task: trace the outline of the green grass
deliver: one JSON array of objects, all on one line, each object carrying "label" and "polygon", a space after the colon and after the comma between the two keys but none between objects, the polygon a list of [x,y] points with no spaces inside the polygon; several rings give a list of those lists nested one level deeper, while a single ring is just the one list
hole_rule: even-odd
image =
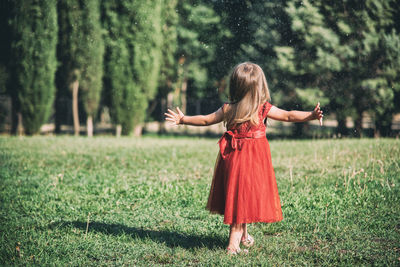
[{"label": "green grass", "polygon": [[216,156],[218,152],[217,139],[144,137],[139,139],[129,138],[96,137],[92,139],[67,137],[35,137],[31,138],[1,137],[0,145],[0,263],[6,265],[29,265],[33,264],[70,266],[139,265],[260,265],[396,265],[400,263],[400,141],[392,139],[333,140],[305,141],[271,141],[271,150],[283,209],[284,221],[272,224],[255,223],[249,226],[249,232],[256,238],[256,243],[247,256],[230,257],[225,254],[229,227],[222,224],[222,216],[209,214],[205,209]]}]

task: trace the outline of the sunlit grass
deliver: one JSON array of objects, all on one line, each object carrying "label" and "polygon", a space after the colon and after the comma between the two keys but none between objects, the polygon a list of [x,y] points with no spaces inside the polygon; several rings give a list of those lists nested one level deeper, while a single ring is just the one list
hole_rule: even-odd
[{"label": "sunlit grass", "polygon": [[158,264],[189,265],[244,264],[285,265],[400,265],[400,141],[392,139],[293,141],[271,141],[271,149],[285,220],[274,224],[253,224],[248,229],[256,239],[256,244],[247,256],[229,257],[225,252],[229,227],[222,224],[222,217],[210,214],[205,210],[215,159],[218,152],[217,139],[185,138],[127,138],[97,137],[92,139],[67,137],[50,137],[16,138],[2,137],[0,141],[0,260],[2,264],[81,265],[151,265]]}]

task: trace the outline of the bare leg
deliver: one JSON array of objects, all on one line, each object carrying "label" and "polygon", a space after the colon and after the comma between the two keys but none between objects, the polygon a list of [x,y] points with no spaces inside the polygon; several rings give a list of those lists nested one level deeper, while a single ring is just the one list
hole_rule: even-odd
[{"label": "bare leg", "polygon": [[242,230],[243,230],[241,238],[241,244],[248,248],[252,246],[253,246],[254,242],[254,238],[248,234],[247,228],[247,224],[242,224]]},{"label": "bare leg", "polygon": [[239,248],[240,243],[243,233],[243,224],[232,224],[230,227],[229,241],[228,248],[229,249],[233,251],[237,251],[240,250],[240,246]]},{"label": "bare leg", "polygon": [[248,235],[247,228],[247,224],[242,224],[243,233],[241,238],[242,240],[247,239]]}]

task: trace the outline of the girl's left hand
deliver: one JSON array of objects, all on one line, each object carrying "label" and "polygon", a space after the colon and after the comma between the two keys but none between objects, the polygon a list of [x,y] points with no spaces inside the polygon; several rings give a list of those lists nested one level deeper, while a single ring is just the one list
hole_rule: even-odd
[{"label": "girl's left hand", "polygon": [[177,106],[176,111],[177,109],[177,113],[176,113],[170,109],[168,109],[168,113],[164,113],[165,116],[167,121],[171,121],[174,125],[177,125],[182,124],[182,119],[184,116],[183,112]]},{"label": "girl's left hand", "polygon": [[318,119],[320,124],[320,126],[322,126],[323,112],[320,108],[320,104],[318,101],[318,103],[312,113],[313,113],[313,117],[314,119]]}]

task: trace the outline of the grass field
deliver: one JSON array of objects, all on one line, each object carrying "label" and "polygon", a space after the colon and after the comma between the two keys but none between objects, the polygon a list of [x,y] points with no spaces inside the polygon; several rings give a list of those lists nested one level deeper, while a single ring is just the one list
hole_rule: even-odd
[{"label": "grass field", "polygon": [[271,141],[272,158],[275,169],[284,217],[282,222],[271,224],[256,223],[248,227],[257,242],[247,255],[232,257],[225,255],[229,227],[222,224],[222,216],[211,215],[205,210],[215,159],[218,152],[217,139],[144,137],[139,139],[131,138],[96,137],[92,139],[67,137],[34,137],[30,138],[0,137],[0,263],[4,265],[29,265],[33,264],[69,266],[140,265],[250,265],[383,265],[400,266],[400,141],[392,139]]}]

